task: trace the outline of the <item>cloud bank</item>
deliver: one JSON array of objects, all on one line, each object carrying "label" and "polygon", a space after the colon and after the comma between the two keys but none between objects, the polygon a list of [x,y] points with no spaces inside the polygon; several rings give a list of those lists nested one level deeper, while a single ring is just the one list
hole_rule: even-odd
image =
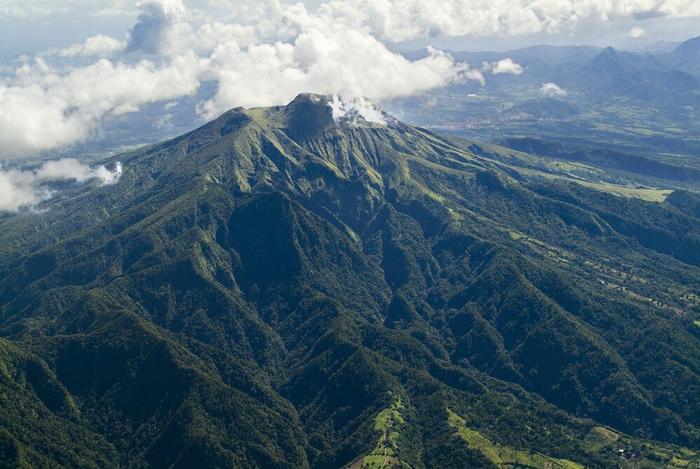
[{"label": "cloud bank", "polygon": [[[331,0],[310,11],[301,3],[289,3],[282,0],[190,0],[190,9],[180,0],[133,1],[39,0],[28,2],[6,0],[0,4],[0,16],[47,15],[85,9],[93,14],[139,9],[138,19],[122,40],[97,34],[82,43],[28,60],[8,77],[0,78],[0,158],[27,156],[84,141],[108,117],[134,112],[148,104],[196,95],[203,82],[215,82],[215,94],[196,106],[202,118],[210,118],[230,108],[285,104],[300,92],[314,92],[347,97],[365,97],[377,101],[421,93],[434,88],[471,79],[486,84],[485,74],[523,74],[523,67],[509,59],[486,63],[479,69],[455,61],[451,56],[433,48],[421,60],[410,60],[392,50],[387,43],[425,37],[514,35],[571,30],[584,22],[648,16],[700,16],[700,2],[686,0]],[[542,93],[558,93],[550,87]],[[211,11],[222,13],[212,18]]]},{"label": "cloud bank", "polygon": [[[352,97],[361,96],[377,101],[414,94],[454,82],[472,79],[483,80],[481,74],[440,51],[431,49],[425,58],[412,61],[388,49],[384,43],[360,27],[339,28],[332,18],[307,11],[303,4],[285,5],[272,1],[248,10],[244,17],[252,22],[246,24],[210,22],[194,25],[181,0],[159,0],[143,3],[137,21],[124,42],[105,36],[96,36],[53,54],[36,58],[19,67],[12,77],[0,81],[0,158],[19,157],[66,146],[87,139],[105,118],[137,111],[146,104],[194,95],[204,81],[218,82],[218,88],[212,98],[200,103],[197,108],[203,118],[211,118],[235,106],[263,106],[285,104],[301,92],[314,92]],[[97,62],[86,66],[62,66],[54,60],[56,56],[66,58],[97,57]]]},{"label": "cloud bank", "polygon": [[[355,21],[365,21],[369,18],[375,18],[371,22],[377,31],[385,31],[387,37],[415,37],[416,31],[425,34],[472,34],[476,31],[516,31],[536,28],[539,32],[559,27],[575,25],[590,18],[610,19],[633,16],[648,17],[652,16],[689,17],[700,15],[700,5],[694,0],[448,0],[332,0],[324,3],[323,8],[330,13],[351,18]],[[3,0],[0,4],[0,17],[19,18],[49,16],[55,14],[83,11],[93,14],[101,14],[133,10],[145,2],[138,0],[31,0]],[[190,5],[205,10],[218,6],[217,12],[229,11],[238,16],[244,13],[259,10],[259,5],[265,3],[278,3],[258,0],[189,0]]]},{"label": "cloud bank", "polygon": [[24,208],[30,208],[53,197],[56,192],[49,184],[64,181],[72,181],[78,183],[85,183],[94,179],[101,185],[108,185],[115,184],[122,175],[122,166],[118,162],[112,171],[102,165],[92,169],[73,159],[63,159],[45,163],[35,170],[3,170],[0,166],[0,211],[6,211],[15,212]]},{"label": "cloud bank", "polygon": [[700,16],[700,3],[695,0],[333,0],[321,6],[321,14],[349,26],[361,25],[369,29],[376,37],[395,42],[409,40],[417,37],[446,36],[516,36],[539,33],[557,33],[575,30],[581,24],[590,21],[608,21],[620,18],[661,16],[678,18]]},{"label": "cloud bank", "polygon": [[110,115],[120,115],[138,110],[142,105],[192,94],[198,89],[199,59],[192,54],[176,57],[166,65],[159,67],[152,62],[144,60],[135,64],[115,63],[106,59],[102,59],[89,66],[71,69],[67,72],[53,68],[40,58],[19,68],[9,82],[0,82],[0,158],[16,157],[64,146],[84,140],[103,118]]},{"label": "cloud bank", "polygon": [[208,62],[208,75],[218,81],[219,87],[215,96],[200,106],[200,112],[207,117],[212,117],[234,106],[267,106],[287,103],[302,91],[341,95],[346,97],[361,96],[377,101],[384,99],[409,95],[472,77],[472,71],[468,66],[456,63],[449,55],[433,50],[422,60],[410,61],[402,56],[391,52],[381,43],[369,35],[351,30],[333,32],[314,29],[300,34],[293,43],[281,43],[256,45],[242,49],[235,42],[216,47]]}]

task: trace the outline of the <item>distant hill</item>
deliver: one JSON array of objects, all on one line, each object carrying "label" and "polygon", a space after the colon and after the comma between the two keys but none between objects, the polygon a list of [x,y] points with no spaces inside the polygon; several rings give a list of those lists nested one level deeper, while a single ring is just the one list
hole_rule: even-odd
[{"label": "distant hill", "polygon": [[692,38],[680,44],[674,51],[674,53],[687,56],[690,55],[700,54],[700,36]]},{"label": "distant hill", "polygon": [[700,169],[673,164],[645,157],[599,147],[569,146],[555,142],[529,137],[508,138],[500,143],[507,147],[530,154],[563,160],[570,160],[595,165],[596,167],[613,169],[671,181],[686,181],[694,183],[700,183]]},{"label": "distant hill", "polygon": [[552,81],[557,82],[564,75],[567,70],[577,69],[597,55],[601,49],[585,46],[557,46],[541,45],[508,51],[501,54],[499,58],[509,57],[524,67],[527,72],[517,77],[519,83],[528,83],[539,84]]},{"label": "distant hill", "polygon": [[[600,48],[589,46],[561,46],[539,45],[523,48],[500,52],[490,51],[454,51],[450,52],[456,60],[470,63],[473,67],[479,67],[485,61],[496,61],[506,58],[510,58],[525,68],[526,72],[516,77],[505,75],[489,77],[489,83],[510,82],[539,84],[550,81],[554,81],[566,71],[579,68],[600,53]],[[413,60],[423,58],[426,54],[425,50],[405,52],[404,55]]]},{"label": "distant hill", "polygon": [[547,97],[528,100],[525,102],[512,108],[508,112],[515,112],[528,114],[537,118],[547,118],[560,119],[573,116],[581,112],[580,108],[574,104],[553,98],[545,98]]},{"label": "distant hill", "polygon": [[672,53],[663,56],[669,65],[683,71],[693,74],[695,77],[700,78],[700,36],[681,43]]},{"label": "distant hill", "polygon": [[678,70],[664,70],[664,65],[656,56],[649,54],[639,54],[617,51],[609,46],[582,68],[569,74],[566,83],[588,93],[592,98],[601,100],[611,96],[624,96],[645,101],[651,101],[666,98],[670,96],[688,94],[698,89],[698,80],[689,74]]}]

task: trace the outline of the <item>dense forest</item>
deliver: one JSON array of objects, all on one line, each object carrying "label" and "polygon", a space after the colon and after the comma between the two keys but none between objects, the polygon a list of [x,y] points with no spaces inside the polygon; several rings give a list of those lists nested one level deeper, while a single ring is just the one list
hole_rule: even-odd
[{"label": "dense forest", "polygon": [[[594,184],[547,170],[544,158],[505,148],[445,138],[387,117],[383,124],[352,117],[336,120],[323,96],[301,95],[285,107],[234,110],[183,137],[112,158],[125,166],[118,184],[67,187],[38,211],[0,216],[0,460],[8,467],[241,467],[290,468],[387,467],[699,467],[700,455],[700,196],[688,191],[657,194],[650,189]],[[570,154],[570,160],[595,162],[599,153]],[[533,142],[520,142],[520,150],[531,151]]]}]

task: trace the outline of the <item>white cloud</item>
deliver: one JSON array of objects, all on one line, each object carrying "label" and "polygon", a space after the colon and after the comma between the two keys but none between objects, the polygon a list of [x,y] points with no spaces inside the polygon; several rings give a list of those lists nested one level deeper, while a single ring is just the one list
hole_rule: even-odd
[{"label": "white cloud", "polygon": [[665,1],[661,1],[657,11],[666,16],[673,17],[689,17],[700,16],[700,3],[695,0],[667,0]]},{"label": "white cloud", "polygon": [[563,89],[554,83],[544,83],[539,90],[541,94],[547,97],[562,97],[568,95],[567,91]]},{"label": "white cloud", "polygon": [[126,50],[130,52],[141,52],[149,54],[157,54],[165,51],[172,43],[179,27],[185,26],[182,22],[186,13],[185,7],[181,0],[156,0],[145,2],[140,5],[141,12],[138,17],[137,22],[130,31]]},{"label": "white cloud", "polygon": [[646,33],[646,32],[643,28],[639,27],[633,27],[629,32],[629,37],[636,39],[643,37]]},{"label": "white cloud", "polygon": [[195,49],[204,52],[210,52],[216,47],[221,44],[234,42],[241,47],[246,47],[258,42],[258,32],[253,25],[230,24],[218,22],[204,24],[194,32],[190,42]]},{"label": "white cloud", "polygon": [[[254,2],[246,0],[189,0],[187,10],[182,0],[153,0],[139,3],[140,14],[125,43],[106,36],[96,36],[48,58],[54,62],[50,65],[40,59],[20,67],[12,78],[0,79],[0,157],[22,156],[75,143],[87,138],[104,118],[136,111],[145,104],[194,95],[203,81],[217,82],[216,93],[197,107],[204,117],[212,117],[232,107],[286,104],[302,91],[349,97],[365,97],[375,102],[415,94],[456,82],[474,80],[485,83],[484,73],[522,75],[523,67],[509,58],[484,64],[482,69],[471,68],[434,48],[421,60],[409,60],[387,47],[386,42],[436,35],[514,35],[567,30],[587,21],[612,19],[652,13],[675,16],[700,14],[700,8],[687,0],[333,0],[309,12],[302,2],[291,4],[282,0]],[[70,69],[55,61],[64,58],[93,56],[99,58],[94,64]],[[206,18],[207,5],[217,4],[218,12],[229,8],[233,17]],[[558,97],[567,92],[553,84],[544,84],[541,93]],[[85,0],[68,0],[60,8],[90,8]],[[122,10],[136,7],[135,1],[123,0],[113,7]],[[110,8],[110,2],[98,0],[95,12]],[[50,1],[36,1],[34,7],[50,8]],[[166,119],[153,125],[167,125]],[[11,0],[8,5],[23,6]],[[150,60],[137,60],[145,54]]]},{"label": "white cloud", "polygon": [[575,30],[580,24],[589,21],[609,21],[620,18],[649,15],[675,17],[689,17],[700,16],[700,3],[695,0],[469,0],[332,0],[321,5],[322,15],[333,18],[339,24],[367,27],[376,37],[392,41],[403,41],[419,37],[442,36],[491,36],[496,35],[515,36],[545,32],[556,33]]},{"label": "white cloud", "polygon": [[56,55],[67,58],[82,57],[107,57],[112,55],[117,52],[122,50],[126,46],[123,42],[108,36],[100,34],[86,39],[83,43],[75,44],[69,47],[56,51],[52,51],[52,55]]},{"label": "white cloud", "polygon": [[519,64],[515,62],[510,58],[506,58],[495,62],[484,62],[482,65],[482,69],[487,72],[494,74],[505,74],[520,75],[524,72],[524,68]]},{"label": "white cloud", "polygon": [[11,81],[0,81],[0,159],[10,157],[21,156],[74,143],[85,139],[104,117],[110,115],[119,115],[135,111],[145,104],[192,94],[198,89],[199,59],[190,53],[176,58],[160,68],[150,61],[142,61],[132,65],[102,59],[89,66],[72,69],[64,73],[51,67],[40,58],[31,64],[26,64],[19,68]]},{"label": "white cloud", "polygon": [[[452,35],[506,34],[521,34],[529,32],[556,31],[575,28],[579,23],[592,19],[609,20],[640,15],[657,15],[677,18],[700,16],[700,2],[694,0],[446,0],[331,0],[320,4],[325,14],[343,18],[353,24],[368,25],[384,39],[401,40],[412,37],[441,34]],[[20,18],[46,16],[62,13],[121,14],[131,11],[146,2],[135,0],[0,0],[0,17]],[[239,23],[254,22],[263,17],[257,13],[270,8],[284,8],[298,0],[187,0],[188,6],[201,17],[220,20],[221,15],[237,18]],[[316,1],[307,1],[310,5]]]},{"label": "white cloud", "polygon": [[[0,81],[0,158],[23,156],[72,144],[86,139],[105,117],[133,112],[145,104],[194,94],[202,81],[211,80],[218,82],[218,89],[212,98],[197,105],[204,117],[213,117],[236,105],[249,107],[286,104],[302,91],[349,97],[365,97],[374,101],[410,95],[463,80],[485,81],[482,72],[455,62],[451,56],[434,49],[423,59],[412,61],[392,51],[363,27],[340,27],[335,18],[307,11],[303,4],[285,5],[274,0],[257,5],[243,3],[235,10],[241,13],[242,22],[194,24],[181,0],[161,0],[144,2],[135,26],[131,29],[125,46],[113,38],[98,36],[47,57],[53,60],[52,65],[40,57],[19,67],[14,76]],[[84,67],[62,67],[54,62],[57,57],[77,57],[106,55],[115,54]],[[150,59],[132,63],[141,54],[147,54]],[[166,125],[165,121],[153,125]]]},{"label": "white cloud", "polygon": [[134,1],[128,0],[17,0],[0,0],[0,18],[27,18],[46,17],[58,14],[66,14],[76,12],[87,12],[96,14],[102,11],[110,10],[116,12],[128,6],[133,7]]},{"label": "white cloud", "polygon": [[39,203],[47,200],[54,196],[56,192],[49,184],[61,181],[73,181],[77,183],[83,183],[96,179],[99,185],[114,185],[122,175],[122,166],[117,162],[113,170],[109,170],[103,165],[93,168],[84,165],[74,159],[64,159],[47,162],[35,170],[3,170],[0,166],[0,211],[17,211],[23,208],[31,208]]},{"label": "white cloud", "polygon": [[344,99],[335,94],[329,103],[332,110],[332,115],[334,120],[339,123],[346,122],[352,123],[358,120],[363,120],[367,122],[374,123],[382,125],[386,125],[386,118],[382,111],[375,106],[370,102],[364,98],[358,98]]},{"label": "white cloud", "polygon": [[474,72],[463,64],[456,64],[452,57],[436,50],[430,50],[428,56],[414,62],[388,50],[385,45],[369,35],[357,30],[311,28],[303,32],[292,42],[276,42],[272,44],[260,44],[242,48],[235,42],[219,45],[209,59],[209,74],[220,83],[215,97],[199,107],[205,116],[212,117],[234,106],[263,106],[285,104],[303,91],[346,96],[362,96],[375,101],[413,94],[461,80],[473,78]]}]

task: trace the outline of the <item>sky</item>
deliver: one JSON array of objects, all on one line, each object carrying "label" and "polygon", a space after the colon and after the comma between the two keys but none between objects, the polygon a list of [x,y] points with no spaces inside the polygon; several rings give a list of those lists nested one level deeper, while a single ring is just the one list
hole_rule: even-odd
[{"label": "sky", "polygon": [[[508,58],[492,63],[472,64],[455,62],[449,50],[505,49],[542,43],[610,45],[638,50],[658,41],[680,41],[697,34],[700,0],[341,0],[295,2],[284,0],[0,0],[0,160],[27,158],[90,140],[105,119],[128,116],[153,103],[163,103],[175,107],[183,97],[198,99],[195,112],[203,119],[210,119],[235,106],[253,107],[285,104],[302,91],[369,99],[375,102],[419,94],[442,86],[472,80],[485,84],[492,74],[522,74],[522,67]],[[407,59],[400,51],[427,49],[420,59]],[[210,96],[198,98],[204,83],[216,91]]]},{"label": "sky", "polygon": [[[681,41],[699,34],[696,0],[677,1],[589,0],[499,1],[464,0],[444,2],[455,4],[482,6],[492,4],[503,13],[516,4],[559,4],[571,18],[579,15],[576,26],[555,31],[549,30],[526,34],[473,34],[453,36],[445,35],[426,38],[416,37],[392,44],[395,50],[408,49],[432,44],[456,50],[503,50],[535,44],[582,44],[636,49],[660,41]],[[50,48],[65,47],[98,34],[122,38],[133,25],[139,13],[139,4],[146,3],[130,0],[0,0],[0,59],[23,54],[34,54]],[[199,21],[225,17],[235,23],[232,6],[247,1],[223,0],[185,0],[184,4]],[[592,14],[585,18],[585,7],[595,4],[641,5],[638,9],[601,20],[606,15]],[[335,3],[319,0],[308,0],[303,3],[309,11],[315,11],[321,3]],[[379,0],[373,3],[392,3],[396,5],[416,4],[421,2],[403,1],[387,2]],[[659,14],[658,5],[669,4],[668,14]],[[644,16],[644,8],[653,13]],[[351,5],[364,2],[343,2]],[[432,0],[437,6],[442,0]],[[637,33],[630,34],[636,28]],[[422,3],[430,4],[431,0]]]}]

